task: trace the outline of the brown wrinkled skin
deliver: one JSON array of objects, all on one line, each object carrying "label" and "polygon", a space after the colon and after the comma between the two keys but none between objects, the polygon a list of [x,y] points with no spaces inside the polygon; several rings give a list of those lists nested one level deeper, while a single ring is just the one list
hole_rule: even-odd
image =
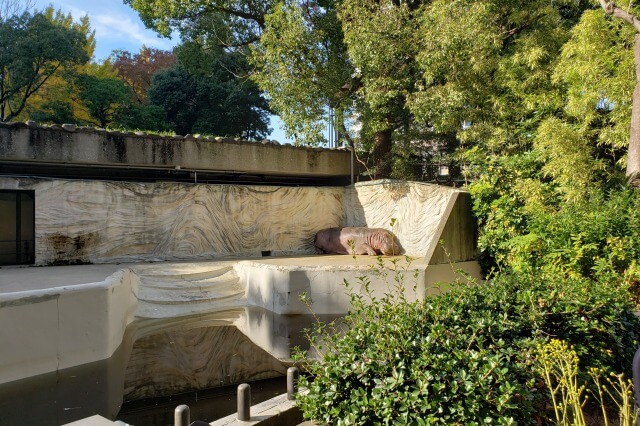
[{"label": "brown wrinkled skin", "polygon": [[339,228],[337,227],[324,229],[318,232],[315,237],[314,242],[316,249],[319,253],[334,254],[379,255],[397,255],[401,253],[401,247],[395,235],[386,229],[380,228],[352,227]]}]

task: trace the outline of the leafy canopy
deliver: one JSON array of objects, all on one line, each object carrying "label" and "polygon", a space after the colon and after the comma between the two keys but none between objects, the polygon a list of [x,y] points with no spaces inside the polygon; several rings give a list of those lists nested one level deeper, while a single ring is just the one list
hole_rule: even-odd
[{"label": "leafy canopy", "polygon": [[268,127],[268,104],[255,84],[246,77],[248,66],[244,56],[237,52],[228,52],[218,46],[211,45],[205,37],[201,39],[185,42],[175,50],[179,61],[177,65],[159,72],[154,77],[149,93],[150,103],[164,109],[167,123],[178,134],[203,133],[225,136],[240,136],[247,139],[258,139],[266,137],[270,131]]},{"label": "leafy canopy", "polygon": [[9,121],[18,116],[26,106],[29,99],[59,70],[67,66],[84,64],[90,59],[87,50],[87,38],[79,29],[66,27],[50,20],[44,13],[36,12],[32,14],[27,12],[20,16],[15,16],[0,23],[0,37],[3,41],[3,46],[0,50],[0,120]]}]

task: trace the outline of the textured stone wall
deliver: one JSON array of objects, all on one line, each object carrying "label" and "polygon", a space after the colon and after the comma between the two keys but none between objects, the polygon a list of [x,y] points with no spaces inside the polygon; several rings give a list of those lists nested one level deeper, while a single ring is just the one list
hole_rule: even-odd
[{"label": "textured stone wall", "polygon": [[272,255],[313,253],[313,236],[319,229],[340,225],[343,221],[342,201],[344,188],[243,186],[160,183],[148,184],[125,182],[48,180],[19,180],[0,177],[0,189],[34,189],[36,193],[36,264],[97,263],[127,261],[197,259],[230,256],[260,256],[262,251],[271,251]]},{"label": "textured stone wall", "polygon": [[[35,189],[36,219],[36,264],[110,263],[158,260],[207,259],[230,256],[260,256],[266,250],[272,255],[314,254],[313,237],[319,229],[337,226],[364,226],[390,229],[397,235],[406,255],[432,258],[437,253],[437,263],[448,262],[443,254],[437,251],[439,240],[445,238],[448,252],[453,253],[456,261],[471,260],[475,254],[474,226],[467,193],[453,188],[413,182],[377,181],[346,187],[296,187],[151,183],[9,178],[0,178],[0,189]],[[394,227],[389,226],[392,218],[396,220]]]},{"label": "textured stone wall", "polygon": [[[445,228],[449,230],[445,244],[450,245],[464,242],[465,247],[472,246],[471,250],[466,250],[454,259],[455,261],[470,260],[473,256],[475,245],[473,227],[468,225],[472,222],[470,206],[464,203],[464,198],[469,195],[464,191],[448,187],[415,182],[389,181],[377,181],[366,183],[361,183],[346,189],[345,196],[345,214],[346,226],[365,226],[373,228],[384,228],[392,230],[397,236],[406,254],[423,257],[430,257],[436,250]],[[395,218],[395,224],[392,229],[389,223]],[[464,223],[466,227],[457,227],[456,223]],[[451,220],[452,226],[445,227]]]}]

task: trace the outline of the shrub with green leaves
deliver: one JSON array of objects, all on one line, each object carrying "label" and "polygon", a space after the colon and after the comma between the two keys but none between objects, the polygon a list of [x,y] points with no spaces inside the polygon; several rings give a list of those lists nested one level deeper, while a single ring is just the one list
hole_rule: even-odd
[{"label": "shrub with green leaves", "polygon": [[609,183],[595,182],[580,189],[560,185],[545,175],[538,154],[526,154],[493,158],[483,165],[484,172],[469,188],[474,200],[474,211],[478,219],[480,232],[478,244],[486,259],[486,266],[499,270],[534,271],[541,269],[554,270],[559,274],[601,280],[640,282],[640,213],[640,192],[616,186],[614,173]]},{"label": "shrub with green leaves", "polygon": [[297,400],[306,418],[333,425],[393,424],[465,424],[529,424],[548,419],[545,410],[549,396],[534,366],[536,347],[551,338],[558,338],[569,343],[579,355],[584,372],[592,367],[617,372],[629,369],[640,333],[640,321],[634,316],[627,286],[604,283],[596,284],[585,277],[561,277],[543,271],[539,274],[521,273],[506,274],[484,284],[458,283],[447,293],[409,304],[402,296],[403,280],[383,298],[375,299],[368,290],[367,277],[361,278],[365,293],[352,293],[353,309],[332,335],[325,326],[319,336],[311,338],[313,346],[320,359],[301,358],[300,363],[311,375],[300,384],[309,392],[300,394]]}]

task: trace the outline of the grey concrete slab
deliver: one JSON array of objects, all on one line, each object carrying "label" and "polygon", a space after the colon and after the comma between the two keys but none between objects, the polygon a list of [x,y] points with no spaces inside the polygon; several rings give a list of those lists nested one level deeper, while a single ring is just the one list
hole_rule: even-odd
[{"label": "grey concrete slab", "polygon": [[99,265],[88,265],[29,267],[9,267],[5,266],[0,268],[0,293],[9,293],[33,290],[37,290],[60,287],[102,282],[108,277],[119,270],[127,268],[130,265],[122,264],[101,264]]}]

